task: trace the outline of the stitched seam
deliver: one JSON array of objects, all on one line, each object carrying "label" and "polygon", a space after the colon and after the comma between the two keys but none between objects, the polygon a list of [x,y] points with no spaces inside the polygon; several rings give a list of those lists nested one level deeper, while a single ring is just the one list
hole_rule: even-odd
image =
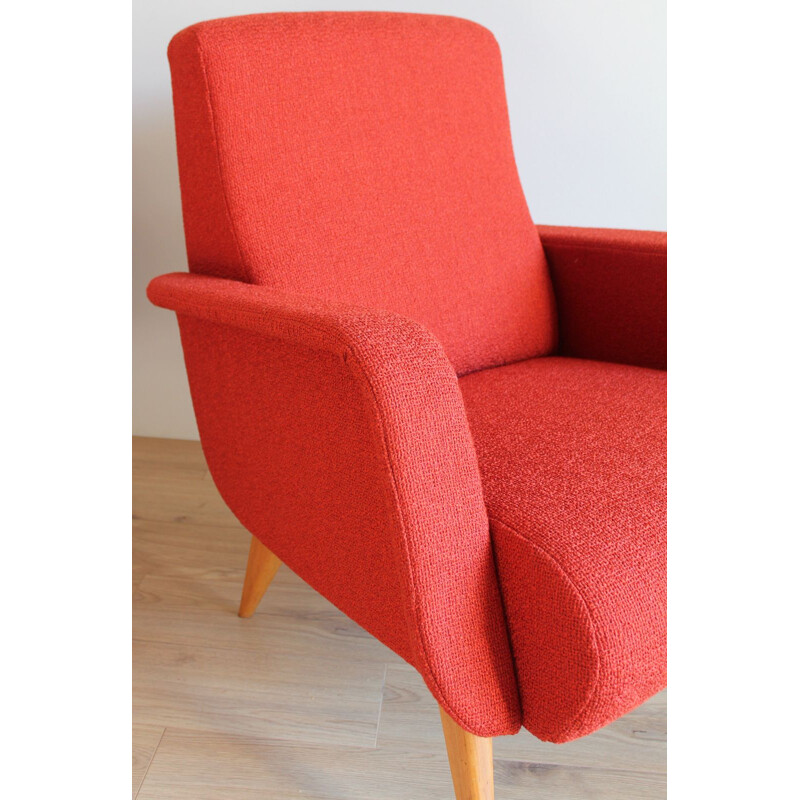
[{"label": "stitched seam", "polygon": [[208,108],[213,144],[216,155],[215,159],[222,197],[225,207],[228,225],[238,253],[240,267],[244,270],[248,271],[244,261],[242,250],[233,220],[223,174],[221,155],[217,132],[215,116],[203,47],[199,34],[195,28],[193,32],[196,40],[198,55],[203,76],[206,103]]},{"label": "stitched seam", "polygon": [[591,687],[586,698],[576,713],[559,731],[563,735],[572,730],[578,721],[595,698],[599,689],[603,661],[597,641],[597,626],[590,607],[584,595],[569,574],[558,560],[544,548],[524,536],[513,527],[496,517],[489,516],[490,523],[499,524],[549,560],[566,580],[579,599],[589,619],[592,644],[596,657],[596,668]]},{"label": "stitched seam", "polygon": [[517,699],[517,703],[520,710],[520,717],[523,717],[522,692],[516,660],[514,657],[511,632],[509,622],[509,617],[502,587],[498,557],[495,550],[493,533],[491,529],[492,518],[488,516],[488,508],[487,511],[487,517],[489,524],[491,554],[493,563],[495,580],[497,585],[504,626],[509,649],[511,654],[511,665],[513,673]]}]

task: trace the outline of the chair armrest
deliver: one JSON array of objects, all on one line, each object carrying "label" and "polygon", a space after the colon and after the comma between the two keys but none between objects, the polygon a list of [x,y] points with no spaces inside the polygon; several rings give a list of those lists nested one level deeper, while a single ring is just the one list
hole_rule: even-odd
[{"label": "chair armrest", "polygon": [[538,226],[553,281],[559,320],[559,352],[563,355],[663,369],[667,367],[667,234],[658,232],[547,226]]},{"label": "chair armrest", "polygon": [[515,732],[520,725],[520,710],[475,453],[456,376],[439,342],[423,326],[389,312],[351,307],[223,279],[184,273],[158,277],[147,287],[151,302],[177,312],[195,412],[209,469],[225,501],[247,529],[312,586],[419,670],[440,705],[467,730],[486,736]]}]

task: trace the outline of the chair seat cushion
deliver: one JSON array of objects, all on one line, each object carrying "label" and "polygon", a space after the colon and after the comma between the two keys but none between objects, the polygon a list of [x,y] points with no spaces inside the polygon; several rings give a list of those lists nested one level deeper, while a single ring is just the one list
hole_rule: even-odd
[{"label": "chair seat cushion", "polygon": [[470,374],[459,380],[479,461],[522,700],[523,724],[540,739],[562,742],[588,734],[637,706],[666,685],[666,372],[602,362],[554,357],[535,359]]}]

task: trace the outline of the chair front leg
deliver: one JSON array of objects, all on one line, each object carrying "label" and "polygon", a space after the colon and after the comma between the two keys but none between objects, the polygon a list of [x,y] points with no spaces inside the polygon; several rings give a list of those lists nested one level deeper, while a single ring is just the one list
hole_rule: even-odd
[{"label": "chair front leg", "polygon": [[477,736],[464,730],[440,707],[443,730],[447,749],[456,800],[494,800],[493,761],[492,739]]},{"label": "chair front leg", "polygon": [[240,606],[238,615],[243,618],[248,618],[252,616],[282,562],[255,537],[252,537]]},{"label": "chair front leg", "polygon": [[[440,706],[440,712],[456,800],[494,800],[492,739],[477,736],[464,730]],[[239,617],[248,618],[252,616],[282,562],[264,545],[256,537],[252,537],[239,612]]]}]

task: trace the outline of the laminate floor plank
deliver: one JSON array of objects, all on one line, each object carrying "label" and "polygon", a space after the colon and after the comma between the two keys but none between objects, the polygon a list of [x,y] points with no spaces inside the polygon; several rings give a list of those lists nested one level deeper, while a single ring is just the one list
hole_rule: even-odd
[{"label": "laminate floor plank", "polygon": [[152,473],[162,474],[172,471],[182,475],[189,473],[207,473],[207,465],[202,451],[202,447],[199,441],[156,438],[152,437],[133,437],[132,455],[134,471],[142,469]]},{"label": "laminate floor plank", "polygon": [[313,659],[266,645],[259,650],[246,651],[220,648],[134,641],[134,718],[141,723],[204,730],[263,738],[369,747],[375,744],[385,670],[381,664],[348,660],[344,651],[317,654]]},{"label": "laminate floor plank", "polygon": [[136,640],[165,642],[193,646],[204,646],[210,643],[217,647],[259,651],[271,647],[312,659],[326,651],[336,651],[346,658],[380,664],[389,663],[403,664],[402,660],[300,580],[282,565],[254,616],[249,619],[238,618],[237,612],[241,591],[242,567],[235,582],[209,577],[220,572],[209,566],[206,574],[181,578],[150,574],[143,577],[134,598],[133,633]]},{"label": "laminate floor plank", "polygon": [[202,481],[202,477],[199,473],[193,481],[180,478],[153,476],[136,476],[133,482],[133,513],[134,519],[169,522],[184,522],[199,527],[211,526],[233,528],[241,530],[241,525],[224,503],[212,481]]},{"label": "laminate floor plank", "polygon": [[[452,787],[444,745],[430,749],[408,741],[400,753],[395,747],[357,748],[296,745],[281,741],[230,736],[195,731],[167,728],[137,800],[286,800],[292,798],[326,800],[452,800]],[[661,800],[665,796],[663,775],[631,771],[495,760],[495,779],[497,800],[531,800],[538,797],[556,800],[587,798],[594,800]]]}]

